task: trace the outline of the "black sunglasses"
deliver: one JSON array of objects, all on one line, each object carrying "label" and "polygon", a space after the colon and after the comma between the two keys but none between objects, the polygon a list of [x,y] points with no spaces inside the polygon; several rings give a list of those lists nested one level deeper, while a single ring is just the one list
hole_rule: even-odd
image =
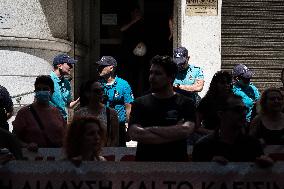
[{"label": "black sunglasses", "polygon": [[233,112],[238,113],[248,112],[248,108],[244,106],[232,106],[234,107],[229,107],[224,110],[228,110]]}]

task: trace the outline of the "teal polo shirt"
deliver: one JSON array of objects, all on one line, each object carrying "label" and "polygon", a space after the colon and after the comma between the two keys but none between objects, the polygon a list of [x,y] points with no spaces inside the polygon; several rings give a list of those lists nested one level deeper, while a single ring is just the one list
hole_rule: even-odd
[{"label": "teal polo shirt", "polygon": [[241,97],[244,104],[248,109],[248,111],[246,114],[246,119],[248,122],[252,122],[251,121],[252,112],[256,102],[260,99],[260,94],[258,89],[251,83],[246,87],[242,87],[237,84],[234,84],[232,89],[233,93]]},{"label": "teal polo shirt", "polygon": [[127,120],[126,115],[126,105],[124,104],[131,104],[134,100],[133,94],[130,86],[127,81],[123,80],[123,79],[116,76],[113,84],[109,85],[107,83],[104,79],[101,79],[100,82],[104,89],[104,93],[108,96],[108,99],[106,103],[106,106],[115,109],[118,115],[119,122],[120,124],[124,124]]},{"label": "teal polo shirt", "polygon": [[[193,65],[189,65],[187,69],[183,70],[178,72],[176,77],[174,81],[174,84],[185,85],[193,85],[196,81],[197,80],[204,80],[204,77],[203,70],[199,67]],[[180,89],[176,89],[176,92],[180,93],[193,99],[196,105],[198,104],[199,100],[200,97],[198,96],[197,92],[190,92]]]},{"label": "teal polo shirt", "polygon": [[204,75],[202,69],[199,67],[191,65],[190,64],[188,68],[177,73],[177,75],[175,79],[174,84],[187,85],[193,85],[196,81],[197,80],[204,80]]},{"label": "teal polo shirt", "polygon": [[65,120],[67,120],[68,117],[67,108],[66,108],[69,103],[70,103],[72,99],[72,94],[71,96],[72,91],[71,90],[71,86],[70,82],[66,79],[64,77],[60,78],[53,72],[52,73],[51,71],[50,76],[54,83],[54,92],[51,98],[50,103],[50,104],[58,109]]}]

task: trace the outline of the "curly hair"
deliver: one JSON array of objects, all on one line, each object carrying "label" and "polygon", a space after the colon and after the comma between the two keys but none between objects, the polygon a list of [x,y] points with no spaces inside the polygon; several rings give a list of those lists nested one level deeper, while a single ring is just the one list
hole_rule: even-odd
[{"label": "curly hair", "polygon": [[232,84],[232,76],[229,72],[225,71],[219,71],[215,73],[212,79],[210,84],[209,89],[206,95],[212,96],[219,95],[217,94],[221,91],[217,91],[217,83],[222,82]]},{"label": "curly hair", "polygon": [[268,97],[269,93],[274,92],[278,92],[281,96],[283,99],[283,95],[279,89],[275,88],[269,88],[265,90],[264,91],[261,96],[261,98],[259,102],[260,104],[261,112],[264,113],[268,111],[267,102]]},{"label": "curly hair", "polygon": [[65,150],[66,158],[69,159],[82,155],[81,153],[82,145],[84,140],[84,136],[87,129],[86,125],[89,123],[94,123],[98,125],[99,129],[99,133],[101,140],[96,149],[94,153],[95,157],[99,157],[99,153],[100,153],[105,142],[105,131],[101,123],[98,118],[91,116],[87,116],[89,117],[74,117],[68,128],[67,134],[66,134],[64,146]]}]

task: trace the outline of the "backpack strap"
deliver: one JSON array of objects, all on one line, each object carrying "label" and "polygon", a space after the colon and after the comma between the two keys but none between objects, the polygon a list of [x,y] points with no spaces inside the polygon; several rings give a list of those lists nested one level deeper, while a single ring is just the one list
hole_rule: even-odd
[{"label": "backpack strap", "polygon": [[35,110],[32,106],[33,105],[29,105],[28,107],[34,117],[37,122],[39,127],[40,127],[41,130],[45,130],[44,129],[43,125],[38,115]]},{"label": "backpack strap", "polygon": [[42,132],[45,138],[48,145],[52,147],[58,147],[58,145],[56,145],[52,142],[44,131],[44,128],[42,122],[34,108],[33,109],[32,105],[29,105],[28,107],[34,117],[38,124],[38,125]]}]

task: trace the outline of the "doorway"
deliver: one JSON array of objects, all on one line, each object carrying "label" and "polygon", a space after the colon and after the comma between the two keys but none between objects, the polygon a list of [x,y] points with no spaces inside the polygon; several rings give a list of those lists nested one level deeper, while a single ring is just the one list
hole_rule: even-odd
[{"label": "doorway", "polygon": [[101,21],[100,28],[100,57],[106,55],[112,56],[117,60],[118,64],[117,72],[118,76],[128,81],[133,91],[135,98],[144,94],[148,89],[148,72],[150,65],[150,59],[157,54],[162,55],[167,55],[172,56],[173,42],[169,26],[169,20],[172,16],[173,12],[173,0],[105,0],[100,2]]}]

